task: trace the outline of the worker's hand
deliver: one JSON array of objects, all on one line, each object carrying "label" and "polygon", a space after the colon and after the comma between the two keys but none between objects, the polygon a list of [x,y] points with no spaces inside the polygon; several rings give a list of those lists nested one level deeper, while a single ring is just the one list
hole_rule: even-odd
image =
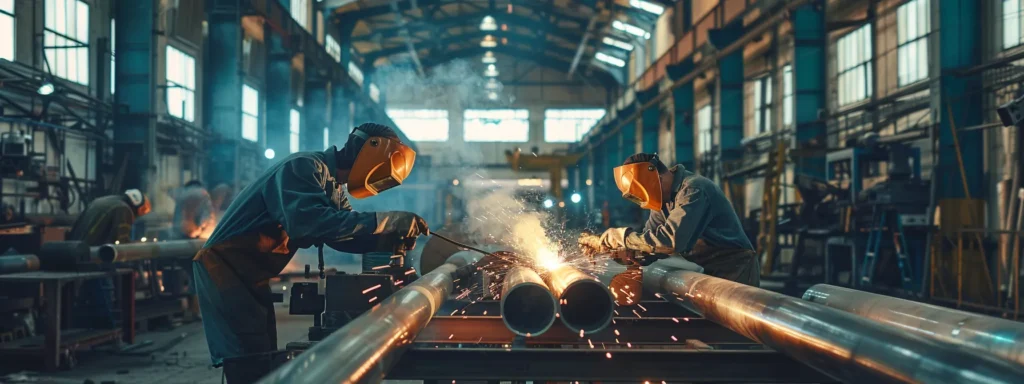
[{"label": "worker's hand", "polygon": [[625,247],[625,238],[630,231],[630,228],[610,228],[603,233],[600,238],[600,242],[603,247],[611,250],[624,249]]},{"label": "worker's hand", "polygon": [[578,239],[578,244],[586,257],[592,256],[596,254],[609,251],[606,248],[602,246],[601,237],[588,232],[582,232]]},{"label": "worker's hand", "polygon": [[423,235],[430,235],[429,228],[425,220],[421,217],[411,212],[394,211],[388,212],[377,212],[377,227],[373,234],[378,235],[387,235],[408,238],[414,238]]}]

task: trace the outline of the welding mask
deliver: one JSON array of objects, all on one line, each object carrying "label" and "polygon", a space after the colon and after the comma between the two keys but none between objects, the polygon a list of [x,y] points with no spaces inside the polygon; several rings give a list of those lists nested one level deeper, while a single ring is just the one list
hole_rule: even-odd
[{"label": "welding mask", "polygon": [[614,178],[617,186],[622,193],[623,198],[641,206],[641,208],[653,210],[660,210],[663,203],[661,178],[656,165],[651,162],[640,162],[624,165],[614,168]]},{"label": "welding mask", "polygon": [[[414,150],[403,144],[398,138],[379,137],[364,137],[365,141],[357,154],[349,174],[347,185],[350,195],[356,198],[364,198],[376,195],[385,190],[401,185],[403,181],[410,173],[414,165],[416,154]],[[356,129],[353,134],[360,136],[366,136],[366,133]]]}]

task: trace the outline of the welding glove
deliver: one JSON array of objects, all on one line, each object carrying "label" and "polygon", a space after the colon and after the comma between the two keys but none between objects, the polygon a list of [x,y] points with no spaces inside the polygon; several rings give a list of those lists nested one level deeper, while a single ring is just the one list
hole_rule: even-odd
[{"label": "welding glove", "polygon": [[588,232],[582,232],[578,239],[578,244],[586,256],[592,256],[596,254],[609,251],[602,246],[601,237]]},{"label": "welding glove", "polygon": [[601,246],[607,249],[612,250],[625,249],[625,237],[631,232],[630,228],[621,227],[623,228],[611,228],[607,230],[601,235],[600,240]]},{"label": "welding glove", "polygon": [[385,235],[386,237],[415,238],[421,235],[430,235],[429,228],[425,220],[421,217],[411,212],[395,211],[387,212],[376,212],[377,226],[373,234],[376,235]]}]

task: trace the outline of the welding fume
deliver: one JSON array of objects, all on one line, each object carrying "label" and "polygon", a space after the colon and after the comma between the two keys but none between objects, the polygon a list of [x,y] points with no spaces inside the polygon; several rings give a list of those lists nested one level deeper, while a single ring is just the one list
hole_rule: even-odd
[{"label": "welding fume", "polygon": [[412,247],[418,236],[430,233],[425,219],[411,212],[359,212],[352,210],[343,187],[355,198],[368,198],[402,184],[412,170],[417,153],[401,141],[393,128],[378,124],[367,123],[354,128],[342,149],[333,146],[322,152],[297,152],[274,165],[234,197],[202,250],[196,255],[193,265],[196,289],[211,358],[215,366],[220,366],[225,358],[277,350],[276,325],[269,280],[278,275],[300,248],[326,245],[341,252],[358,253],[393,250],[397,246]]}]

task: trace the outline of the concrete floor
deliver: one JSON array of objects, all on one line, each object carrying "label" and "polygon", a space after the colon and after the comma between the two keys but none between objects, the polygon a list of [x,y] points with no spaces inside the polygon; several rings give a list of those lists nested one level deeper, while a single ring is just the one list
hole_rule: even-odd
[{"label": "concrete floor", "polygon": [[[167,330],[155,330],[138,334],[136,343],[147,343],[142,347],[119,354],[112,353],[109,347],[99,347],[93,351],[81,351],[77,353],[78,361],[77,367],[71,370],[55,372],[40,372],[37,367],[23,370],[0,363],[0,383],[34,383],[81,384],[89,380],[97,384],[108,382],[119,383],[180,383],[217,384],[222,383],[221,369],[211,367],[206,341],[201,322],[196,321]],[[289,316],[287,304],[279,303],[276,307],[278,330],[278,345],[282,347],[290,342],[304,340],[312,320],[309,316]]]}]

